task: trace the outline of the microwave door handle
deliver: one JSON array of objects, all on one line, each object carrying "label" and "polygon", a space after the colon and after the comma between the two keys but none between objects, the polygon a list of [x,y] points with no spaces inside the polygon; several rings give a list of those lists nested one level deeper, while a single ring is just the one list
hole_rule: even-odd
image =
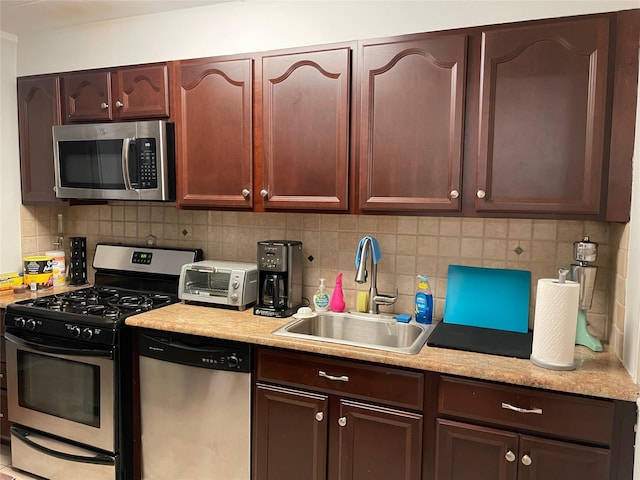
[{"label": "microwave door handle", "polygon": [[132,138],[127,137],[123,139],[122,154],[122,170],[125,187],[126,190],[133,190],[131,183],[129,172],[129,153],[130,145]]}]

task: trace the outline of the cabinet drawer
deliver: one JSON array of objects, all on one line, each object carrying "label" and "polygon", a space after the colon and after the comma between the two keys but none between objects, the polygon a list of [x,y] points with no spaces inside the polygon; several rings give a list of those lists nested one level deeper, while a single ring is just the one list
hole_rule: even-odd
[{"label": "cabinet drawer", "polygon": [[614,419],[614,405],[612,401],[594,399],[565,394],[537,390],[443,376],[440,382],[438,408],[438,414],[474,420],[485,423],[521,429],[607,445],[611,444]]},{"label": "cabinet drawer", "polygon": [[300,353],[259,348],[257,352],[257,380],[298,387],[321,392],[332,393],[421,411],[423,407],[424,377],[422,373],[351,361],[347,361]]}]

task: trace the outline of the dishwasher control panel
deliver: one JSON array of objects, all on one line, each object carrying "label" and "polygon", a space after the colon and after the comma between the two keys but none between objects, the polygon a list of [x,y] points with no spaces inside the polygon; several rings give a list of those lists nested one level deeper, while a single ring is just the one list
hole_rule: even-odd
[{"label": "dishwasher control panel", "polygon": [[246,373],[251,373],[251,345],[243,343],[205,337],[167,332],[147,331],[140,331],[138,337],[139,355],[173,363],[205,368]]}]

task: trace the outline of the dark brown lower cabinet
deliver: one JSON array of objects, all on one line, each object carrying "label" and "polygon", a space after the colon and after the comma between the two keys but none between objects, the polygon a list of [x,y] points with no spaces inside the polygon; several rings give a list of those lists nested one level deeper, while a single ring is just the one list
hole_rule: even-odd
[{"label": "dark brown lower cabinet", "polygon": [[436,479],[441,480],[541,480],[551,479],[572,480],[600,480],[609,478],[610,453],[607,449],[547,439],[496,429],[441,419],[437,419],[436,462]]},{"label": "dark brown lower cabinet", "polygon": [[257,381],[254,392],[253,480],[418,480],[422,479],[423,423],[422,405],[424,378],[422,373],[281,350],[257,349]]},{"label": "dark brown lower cabinet", "polygon": [[255,427],[256,435],[254,453],[254,478],[268,480],[290,479],[309,480],[323,480],[327,478],[326,467],[328,428],[324,416],[328,409],[328,396],[257,383],[255,391]]}]

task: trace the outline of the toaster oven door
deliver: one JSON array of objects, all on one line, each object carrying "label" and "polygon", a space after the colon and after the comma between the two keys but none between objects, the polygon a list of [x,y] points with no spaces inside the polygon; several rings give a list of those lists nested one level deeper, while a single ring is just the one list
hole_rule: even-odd
[{"label": "toaster oven door", "polygon": [[202,270],[194,269],[192,270],[185,270],[184,275],[182,294],[188,299],[216,303],[227,303],[229,292],[229,288],[232,271],[220,269],[210,270]]}]

